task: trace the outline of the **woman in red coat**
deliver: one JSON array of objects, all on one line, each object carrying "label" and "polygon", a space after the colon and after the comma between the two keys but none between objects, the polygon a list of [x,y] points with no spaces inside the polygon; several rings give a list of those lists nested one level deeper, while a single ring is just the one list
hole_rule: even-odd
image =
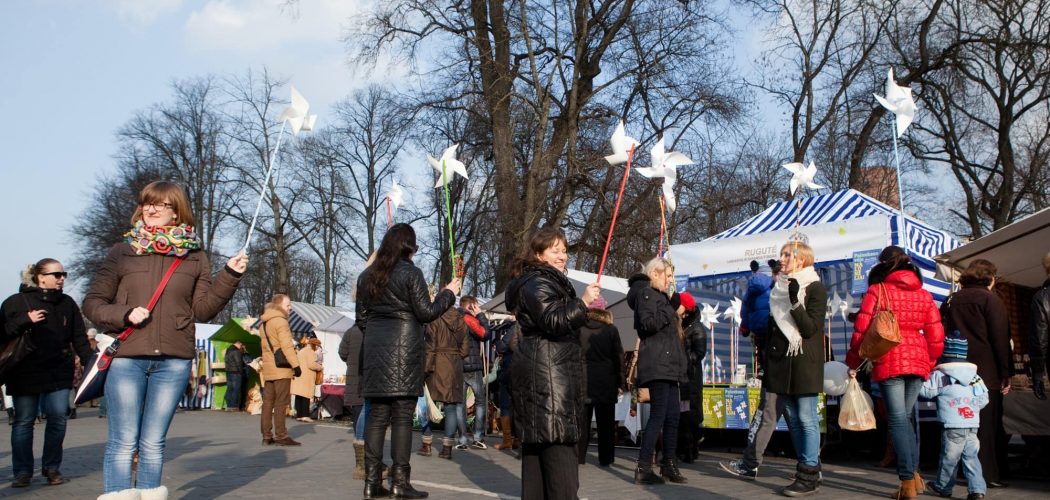
[{"label": "woman in red coat", "polygon": [[895,315],[901,332],[901,343],[873,363],[872,381],[879,384],[887,407],[889,431],[897,453],[897,470],[901,483],[897,498],[914,498],[924,487],[918,473],[918,451],[914,432],[910,421],[922,383],[928,377],[943,349],[944,333],[938,309],[929,292],[923,289],[920,271],[900,247],[888,246],[880,253],[879,262],[869,273],[869,287],[861,305],[846,362],[853,375],[862,361],[858,351],[876,310],[890,309]]}]

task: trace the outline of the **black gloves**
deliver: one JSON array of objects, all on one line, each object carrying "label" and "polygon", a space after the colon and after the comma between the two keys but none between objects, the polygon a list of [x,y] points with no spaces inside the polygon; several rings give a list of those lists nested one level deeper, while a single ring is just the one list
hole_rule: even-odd
[{"label": "black gloves", "polygon": [[295,377],[301,377],[302,373],[301,367],[297,366],[293,368],[293,373]]},{"label": "black gloves", "polygon": [[1037,399],[1042,400],[1046,400],[1045,384],[1041,376],[1037,379],[1033,380],[1033,392]]},{"label": "black gloves", "polygon": [[789,296],[792,306],[798,305],[799,301],[798,295],[800,290],[800,286],[797,280],[793,278],[788,279],[788,288]]}]

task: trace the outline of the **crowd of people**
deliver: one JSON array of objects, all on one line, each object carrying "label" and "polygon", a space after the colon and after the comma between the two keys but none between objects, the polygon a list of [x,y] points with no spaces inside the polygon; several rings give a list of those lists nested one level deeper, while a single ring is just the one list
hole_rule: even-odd
[{"label": "crowd of people", "polygon": [[[356,282],[356,323],[343,337],[337,353],[347,364],[344,404],[353,420],[354,478],[364,482],[364,498],[426,498],[428,494],[412,486],[413,428],[421,396],[427,402],[418,456],[432,457],[434,428],[441,432],[439,458],[453,460],[454,450],[486,450],[490,424],[501,432],[497,450],[520,450],[522,499],[575,499],[579,488],[579,466],[586,463],[594,421],[599,467],[615,463],[616,403],[629,396],[636,411],[647,402],[648,415],[640,439],[633,481],[638,484],[688,483],[679,466],[697,459],[702,427],[702,364],[708,343],[694,296],[675,287],[673,263],[661,257],[650,259],[628,281],[627,301],[638,340],[632,357],[627,355],[598,283],[589,284],[579,296],[566,276],[568,241],[558,229],[538,229],[511,265],[505,305],[513,317],[498,324],[489,320],[476,297],[462,295],[458,276],[434,294],[413,259],[418,251],[415,232],[409,224],[394,224]],[[41,410],[46,416],[40,472],[50,485],[62,484],[62,447],[78,366],[88,367],[97,349],[86,333],[85,318],[104,331],[134,330],[116,349],[105,383],[108,434],[103,461],[103,499],[164,499],[168,492],[162,483],[165,437],[189,377],[195,352],[193,323],[214,318],[232,298],[249,263],[244,253],[234,256],[215,274],[199,244],[185,192],[176,184],[156,181],[141,191],[126,240],[113,246],[92,280],[81,307],[62,290],[67,274],[60,261],[44,259],[26,269],[20,289],[1,305],[4,341],[32,339],[33,349],[4,375],[5,391],[13,399],[12,452],[13,488],[29,486],[34,470],[33,425]],[[923,277],[903,248],[884,248],[870,273],[846,358],[850,378],[862,373],[882,399],[900,483],[893,496],[908,499],[924,493],[950,498],[961,463],[970,499],[983,498],[988,487],[1000,487],[1007,442],[1003,425],[1003,397],[1011,391],[1010,339],[1007,308],[993,290],[997,279],[994,263],[974,259],[958,279],[961,288],[939,306],[923,287]],[[824,389],[825,325],[829,291],[815,268],[816,251],[802,241],[788,241],[766,275],[754,261],[742,307],[740,331],[754,346],[761,391],[741,458],[719,464],[732,476],[755,479],[777,421],[784,416],[797,461],[793,482],[779,492],[790,497],[814,494],[822,485],[818,399]],[[310,406],[324,369],[317,339],[304,339],[297,350],[289,324],[291,298],[278,293],[266,305],[260,317],[262,402],[260,429],[263,446],[298,446],[285,425],[291,402],[299,421],[311,422]],[[914,417],[918,396],[937,400],[942,429],[940,461],[933,481],[920,476]],[[1044,399],[1050,313],[1050,277],[1032,301],[1031,355],[1035,396]],[[227,372],[226,408],[242,408],[248,355],[238,341],[223,354]],[[900,340],[884,353],[873,357],[865,349],[890,311]],[[389,431],[390,466],[383,462]],[[1042,264],[1050,276],[1050,253]]]}]

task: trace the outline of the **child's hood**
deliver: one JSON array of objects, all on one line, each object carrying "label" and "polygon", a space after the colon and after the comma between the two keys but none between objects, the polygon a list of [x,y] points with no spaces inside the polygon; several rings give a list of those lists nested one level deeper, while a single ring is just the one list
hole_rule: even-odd
[{"label": "child's hood", "polygon": [[977,375],[977,365],[967,362],[951,362],[938,365],[934,368],[955,379],[960,383],[964,385],[968,385],[974,380]]}]

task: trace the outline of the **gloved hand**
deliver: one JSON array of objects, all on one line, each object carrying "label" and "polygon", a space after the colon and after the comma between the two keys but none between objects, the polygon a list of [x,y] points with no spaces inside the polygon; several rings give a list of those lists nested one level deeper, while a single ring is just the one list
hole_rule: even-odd
[{"label": "gloved hand", "polygon": [[750,330],[746,327],[741,326],[739,329],[740,334],[745,337],[748,337],[750,333]]},{"label": "gloved hand", "polygon": [[301,367],[297,366],[293,368],[293,373],[295,377],[301,377],[302,373]]},{"label": "gloved hand", "polygon": [[793,278],[789,278],[788,283],[789,283],[788,288],[789,296],[792,306],[798,305],[799,301],[798,294],[800,290],[800,286],[797,280]]},{"label": "gloved hand", "polygon": [[1045,385],[1044,381],[1041,377],[1033,381],[1033,388],[1034,394],[1037,399],[1044,400],[1046,399]]}]

